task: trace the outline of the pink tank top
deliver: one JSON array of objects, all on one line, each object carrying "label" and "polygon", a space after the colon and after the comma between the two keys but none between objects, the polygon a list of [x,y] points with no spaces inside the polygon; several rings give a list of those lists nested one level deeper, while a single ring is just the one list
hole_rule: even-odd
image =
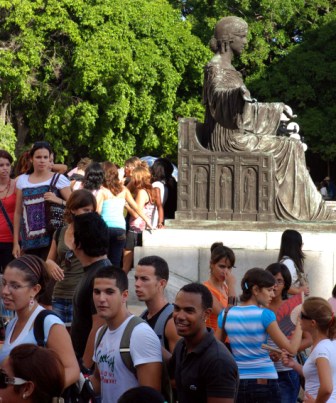
[{"label": "pink tank top", "polygon": [[[138,218],[131,217],[130,220],[129,225],[130,223],[130,229],[135,232],[140,232],[144,231],[146,227],[146,223],[145,222],[141,217],[136,217]],[[143,210],[143,214],[147,216],[150,222],[151,220],[152,222],[152,217],[154,213],[155,204],[152,202],[150,198],[149,197],[149,201],[144,205]]]}]

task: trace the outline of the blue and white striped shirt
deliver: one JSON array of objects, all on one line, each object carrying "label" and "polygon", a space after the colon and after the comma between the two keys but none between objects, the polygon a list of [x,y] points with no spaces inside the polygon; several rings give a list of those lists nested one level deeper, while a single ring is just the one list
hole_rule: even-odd
[{"label": "blue and white striped shirt", "polygon": [[[226,320],[225,327],[231,346],[233,355],[238,366],[240,379],[255,379],[259,378],[270,379],[277,379],[278,376],[273,363],[270,358],[268,351],[262,349],[261,345],[267,342],[267,338],[268,334],[266,330],[269,325],[276,320],[276,316],[271,310],[253,305],[241,306],[232,307],[228,313]],[[224,309],[218,317],[218,327],[222,328]]]}]

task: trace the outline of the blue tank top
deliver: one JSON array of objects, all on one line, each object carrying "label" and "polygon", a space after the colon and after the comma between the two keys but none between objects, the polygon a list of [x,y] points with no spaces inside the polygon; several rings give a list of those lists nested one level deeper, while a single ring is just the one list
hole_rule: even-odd
[{"label": "blue tank top", "polygon": [[115,197],[115,198],[108,199],[103,202],[101,215],[108,227],[113,228],[117,228],[126,229],[125,219],[123,214],[125,205],[125,198],[119,198]]}]

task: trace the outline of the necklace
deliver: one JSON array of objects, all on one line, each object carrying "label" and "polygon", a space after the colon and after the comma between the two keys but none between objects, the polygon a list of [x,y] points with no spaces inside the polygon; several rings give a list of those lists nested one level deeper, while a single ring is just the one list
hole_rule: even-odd
[{"label": "necklace", "polygon": [[10,178],[7,184],[3,190],[0,190],[0,193],[2,193],[6,192],[5,196],[1,198],[0,197],[1,201],[2,199],[6,199],[7,196],[10,188],[11,180]]}]

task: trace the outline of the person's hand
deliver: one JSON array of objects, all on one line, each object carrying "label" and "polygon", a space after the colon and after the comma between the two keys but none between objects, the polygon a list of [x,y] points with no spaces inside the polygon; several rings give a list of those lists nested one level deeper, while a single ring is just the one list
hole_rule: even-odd
[{"label": "person's hand", "polygon": [[269,357],[270,355],[271,360],[274,362],[278,362],[281,358],[281,354],[279,354],[275,352],[270,352]]},{"label": "person's hand", "polygon": [[50,276],[56,281],[62,281],[64,278],[64,272],[53,260],[49,259],[46,262],[47,269]]},{"label": "person's hand", "polygon": [[44,193],[44,199],[51,202],[57,203],[59,202],[59,198],[54,194],[56,193],[51,192],[48,192]]},{"label": "person's hand", "polygon": [[301,292],[305,292],[304,293],[305,296],[309,296],[310,292],[309,285],[307,284],[300,287]]},{"label": "person's hand", "polygon": [[19,244],[18,243],[14,243],[13,245],[12,254],[15,257],[13,258],[17,258],[21,256],[21,249]]},{"label": "person's hand", "polygon": [[233,275],[232,270],[227,270],[226,273],[225,277],[225,281],[229,289],[235,289],[236,282],[236,278],[234,274]]},{"label": "person's hand", "polygon": [[308,403],[312,403],[316,401],[316,399],[311,395],[307,392],[306,391],[304,395],[304,399],[303,401]]},{"label": "person's hand", "polygon": [[285,350],[284,349],[281,355],[281,359],[284,366],[291,368],[294,368],[295,364],[295,361],[291,355]]}]

